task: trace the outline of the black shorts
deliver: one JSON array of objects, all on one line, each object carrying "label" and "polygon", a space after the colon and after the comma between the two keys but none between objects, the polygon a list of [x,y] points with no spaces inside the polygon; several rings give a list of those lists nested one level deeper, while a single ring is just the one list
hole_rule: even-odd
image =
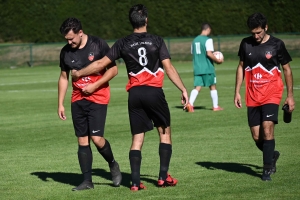
[{"label": "black shorts", "polygon": [[77,137],[92,136],[99,136],[103,137],[106,117],[107,111],[107,104],[98,104],[84,99],[72,103],[71,105],[71,109],[74,129],[75,130],[75,134]]},{"label": "black shorts", "polygon": [[248,119],[248,123],[250,127],[261,125],[263,121],[273,121],[276,125],[278,122],[278,113],[279,105],[275,104],[265,104],[265,105],[254,107],[248,107],[247,109]]},{"label": "black shorts", "polygon": [[149,86],[136,86],[131,88],[128,92],[129,92],[128,101],[128,109],[130,122],[131,132],[132,134],[136,134],[149,131],[153,129],[153,123],[155,127],[163,126],[166,127],[170,126],[170,112],[162,88],[153,87]]}]

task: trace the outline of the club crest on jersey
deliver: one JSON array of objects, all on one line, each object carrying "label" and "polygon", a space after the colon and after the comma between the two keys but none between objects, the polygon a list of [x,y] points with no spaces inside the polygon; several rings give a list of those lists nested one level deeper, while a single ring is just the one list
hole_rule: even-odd
[{"label": "club crest on jersey", "polygon": [[266,51],[265,54],[266,58],[269,59],[272,57],[272,51]]},{"label": "club crest on jersey", "polygon": [[93,61],[94,57],[94,53],[92,52],[90,52],[88,56],[88,59],[91,61]]}]

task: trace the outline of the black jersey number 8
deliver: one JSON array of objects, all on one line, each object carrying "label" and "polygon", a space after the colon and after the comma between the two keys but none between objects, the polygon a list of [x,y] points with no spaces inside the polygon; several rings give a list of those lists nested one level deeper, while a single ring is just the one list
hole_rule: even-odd
[{"label": "black jersey number 8", "polygon": [[140,47],[138,50],[139,60],[140,65],[142,66],[146,66],[148,64],[148,60],[146,56],[146,49],[144,47]]}]

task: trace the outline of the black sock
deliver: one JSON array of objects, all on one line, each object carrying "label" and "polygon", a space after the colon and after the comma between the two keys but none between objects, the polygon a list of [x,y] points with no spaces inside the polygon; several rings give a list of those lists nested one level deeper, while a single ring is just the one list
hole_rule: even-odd
[{"label": "black sock", "polygon": [[90,146],[80,146],[79,144],[78,151],[78,158],[82,174],[83,174],[84,178],[84,180],[91,181],[92,181],[92,166],[93,158]]},{"label": "black sock", "polygon": [[167,178],[167,174],[169,167],[169,165],[172,153],[172,145],[170,144],[160,143],[159,148],[160,163],[160,167],[159,178],[162,178],[160,179],[165,180]]},{"label": "black sock", "polygon": [[264,168],[267,168],[268,169],[272,167],[272,162],[274,154],[275,144],[275,140],[273,139],[271,140],[264,140],[263,149],[263,158]]},{"label": "black sock", "polygon": [[114,161],[114,157],[111,149],[110,143],[106,140],[105,141],[105,145],[101,148],[97,147],[98,152],[99,152],[108,163],[110,167],[112,167],[114,163],[115,159]]},{"label": "black sock", "polygon": [[132,185],[140,186],[140,172],[141,162],[142,158],[141,151],[137,150],[130,150],[129,155],[130,164],[131,170],[131,175]]},{"label": "black sock", "polygon": [[255,142],[258,149],[262,151],[263,153],[263,148],[264,140],[259,141]]}]

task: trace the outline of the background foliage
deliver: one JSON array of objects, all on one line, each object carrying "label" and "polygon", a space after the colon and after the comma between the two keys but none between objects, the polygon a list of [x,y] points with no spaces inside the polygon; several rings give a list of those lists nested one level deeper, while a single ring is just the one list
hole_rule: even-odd
[{"label": "background foliage", "polygon": [[162,1],[156,0],[103,0],[99,1],[85,0],[50,0],[52,1],[44,0],[0,0],[0,42],[27,42],[32,43],[55,42],[60,42],[64,41],[58,30],[62,22],[69,17],[77,17],[82,21],[84,31],[89,34],[97,35],[105,39],[114,39],[122,37],[130,33],[132,29],[128,19],[128,11],[131,6],[138,3],[142,3],[147,6],[149,13],[149,32],[166,37],[172,37],[193,36],[199,34],[200,25],[206,21],[212,23],[214,35],[242,34],[247,33],[246,20],[249,15],[258,11],[263,13],[269,18],[269,32],[300,32],[300,22],[298,19],[298,12],[300,8],[299,0],[254,0],[250,1],[242,0],[220,0],[210,1],[200,0],[196,1],[192,0],[179,1],[169,0]]}]

